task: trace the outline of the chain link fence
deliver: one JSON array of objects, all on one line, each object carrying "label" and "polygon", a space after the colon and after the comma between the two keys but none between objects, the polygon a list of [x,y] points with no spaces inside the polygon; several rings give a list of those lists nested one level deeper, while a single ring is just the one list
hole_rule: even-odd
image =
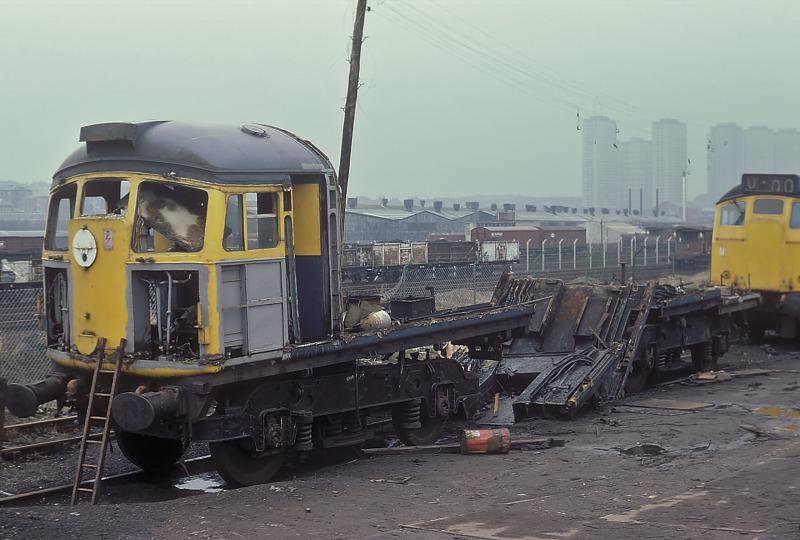
[{"label": "chain link fence", "polygon": [[0,377],[5,378],[10,382],[28,382],[40,379],[48,373],[49,367],[45,352],[46,344],[41,322],[42,288],[39,283],[24,283],[22,284],[1,284],[0,289]]}]

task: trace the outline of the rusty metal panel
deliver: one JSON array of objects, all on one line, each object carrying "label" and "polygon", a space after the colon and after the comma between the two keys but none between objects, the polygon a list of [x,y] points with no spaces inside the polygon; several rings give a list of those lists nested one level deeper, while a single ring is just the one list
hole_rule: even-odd
[{"label": "rusty metal panel", "polygon": [[428,244],[425,242],[416,242],[411,244],[412,254],[412,264],[418,265],[422,265],[427,264],[428,260]]},{"label": "rusty metal panel", "polygon": [[412,245],[408,243],[404,243],[399,245],[399,264],[404,266],[412,263]]}]

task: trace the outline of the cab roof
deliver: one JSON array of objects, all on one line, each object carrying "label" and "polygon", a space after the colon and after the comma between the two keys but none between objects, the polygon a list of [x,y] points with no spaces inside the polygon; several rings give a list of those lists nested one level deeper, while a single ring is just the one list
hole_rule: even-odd
[{"label": "cab roof", "polygon": [[172,121],[149,121],[94,124],[82,127],[80,133],[81,145],[63,162],[54,175],[54,185],[79,174],[109,171],[134,171],[192,178],[215,183],[232,184],[258,184],[289,183],[294,175],[316,175],[333,172],[333,167],[327,157],[311,143],[285,130],[263,124],[248,124],[233,126],[194,124]]}]

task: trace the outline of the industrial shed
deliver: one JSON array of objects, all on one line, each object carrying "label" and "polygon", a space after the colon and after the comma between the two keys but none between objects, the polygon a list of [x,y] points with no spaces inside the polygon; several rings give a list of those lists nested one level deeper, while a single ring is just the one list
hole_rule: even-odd
[{"label": "industrial shed", "polygon": [[455,210],[414,209],[378,207],[376,208],[347,208],[345,220],[345,242],[352,243],[426,241],[431,235],[442,234],[464,234],[466,225],[495,219],[494,213],[471,209]]}]

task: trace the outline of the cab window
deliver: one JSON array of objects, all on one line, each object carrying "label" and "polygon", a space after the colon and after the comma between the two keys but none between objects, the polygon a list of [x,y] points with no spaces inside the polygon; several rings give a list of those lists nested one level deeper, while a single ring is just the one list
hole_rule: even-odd
[{"label": "cab window", "polygon": [[263,192],[261,193],[249,193],[245,194],[247,225],[247,250],[272,248],[278,245],[277,194],[273,192]]},{"label": "cab window", "polygon": [[792,205],[790,220],[790,228],[795,229],[800,229],[800,203],[794,202]]},{"label": "cab window", "polygon": [[242,195],[232,195],[228,197],[226,207],[226,218],[223,237],[223,246],[225,250],[230,251],[244,250],[244,233],[242,203]]},{"label": "cab window", "polygon": [[47,221],[45,243],[45,248],[49,250],[62,251],[68,250],[68,224],[73,215],[75,206],[77,190],[76,185],[72,184],[61,188],[51,195]]},{"label": "cab window", "polygon": [[756,199],[753,208],[753,213],[761,215],[782,215],[784,206],[782,200],[778,199]]},{"label": "cab window", "polygon": [[136,205],[136,217],[134,225],[133,248],[135,252],[197,252],[203,248],[207,205],[207,194],[204,190],[181,185],[158,182],[142,182],[139,187]]},{"label": "cab window", "polygon": [[124,216],[127,210],[130,188],[130,184],[127,180],[113,179],[88,180],[84,185],[81,200],[81,216],[100,216],[109,215]]},{"label": "cab window", "polygon": [[744,225],[745,219],[745,210],[746,206],[744,202],[733,202],[728,204],[727,204],[720,209],[720,225],[725,226],[740,226]]}]

